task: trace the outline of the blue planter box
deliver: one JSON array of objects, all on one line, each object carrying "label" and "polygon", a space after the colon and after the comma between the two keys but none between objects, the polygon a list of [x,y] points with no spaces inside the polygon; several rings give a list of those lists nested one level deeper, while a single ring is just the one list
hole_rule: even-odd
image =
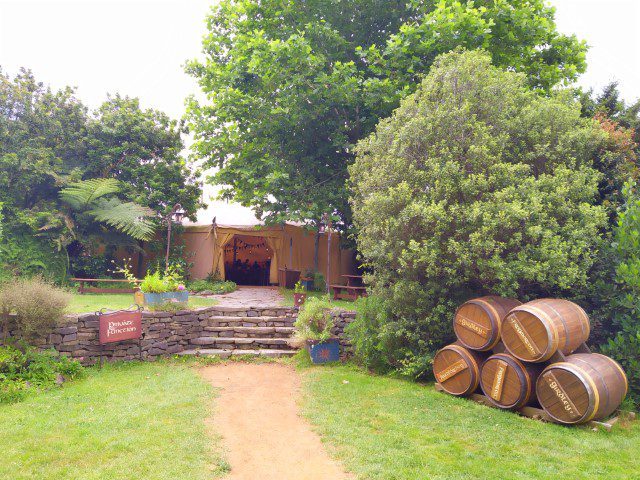
[{"label": "blue planter box", "polygon": [[189,294],[187,290],[182,291],[173,292],[157,293],[144,293],[144,301],[146,305],[160,305],[168,302],[172,302],[187,303]]},{"label": "blue planter box", "polygon": [[301,279],[300,281],[307,291],[313,291],[314,287],[314,281],[311,277],[311,279]]},{"label": "blue planter box", "polygon": [[307,344],[307,349],[309,352],[313,364],[321,364],[331,362],[335,362],[340,360],[340,347],[338,339],[332,339],[321,343],[315,343],[310,340]]}]

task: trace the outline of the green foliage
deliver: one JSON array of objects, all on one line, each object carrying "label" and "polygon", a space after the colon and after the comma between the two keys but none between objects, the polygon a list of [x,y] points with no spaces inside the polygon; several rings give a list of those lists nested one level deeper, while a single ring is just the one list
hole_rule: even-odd
[{"label": "green foliage", "polygon": [[494,293],[526,299],[531,296],[557,294],[585,285],[600,242],[600,229],[607,223],[604,207],[595,205],[600,174],[592,168],[592,153],[603,140],[603,132],[594,121],[581,118],[579,105],[562,92],[546,98],[529,91],[524,75],[492,67],[490,56],[483,52],[456,52],[440,56],[415,94],[404,100],[391,118],[381,121],[375,133],[358,144],[356,162],[350,169],[353,186],[353,206],[358,245],[366,265],[375,272],[367,281],[391,312],[390,328],[402,346],[390,364],[401,364],[405,373],[418,376],[429,370],[429,355],[452,337],[451,318],[456,306],[473,295]]},{"label": "green foliage", "polygon": [[[87,214],[97,221],[102,222],[128,235],[137,240],[149,240],[153,235],[156,227],[153,221],[156,213],[149,208],[132,202],[124,202],[112,195],[120,192],[120,183],[117,179],[105,178],[74,182],[60,191],[60,199],[74,211]],[[66,222],[70,224],[70,219]]]},{"label": "green foliage", "polygon": [[189,290],[197,293],[205,291],[210,291],[216,294],[223,294],[232,292],[236,290],[237,286],[235,282],[229,281],[212,281],[205,279],[201,279],[199,280],[194,280],[189,282],[188,285]]},{"label": "green foliage", "polygon": [[294,293],[301,294],[306,293],[307,290],[304,284],[300,281],[298,281],[294,286]]},{"label": "green foliage", "polygon": [[67,259],[65,254],[56,250],[46,239],[25,233],[7,231],[5,235],[0,241],[0,280],[10,280],[16,276],[28,276],[40,275],[60,283],[66,275]]},{"label": "green foliage", "polygon": [[640,404],[640,198],[633,183],[628,183],[623,190],[623,197],[626,201],[624,207],[619,213],[618,222],[614,230],[613,252],[615,256],[612,263],[615,269],[615,279],[605,291],[608,295],[606,309],[610,323],[606,324],[608,340],[601,348],[603,352],[618,361],[626,371],[629,380],[630,394],[636,404]]},{"label": "green foliage", "polygon": [[12,314],[11,321],[15,322],[15,326],[20,337],[25,340],[31,340],[61,323],[64,318],[65,310],[70,300],[70,295],[65,291],[56,287],[42,278],[37,276],[30,278],[16,278],[12,282],[6,283],[0,287],[0,315],[4,315],[4,321],[9,322],[8,314]]},{"label": "green foliage", "polygon": [[331,331],[334,326],[334,322],[331,313],[332,306],[329,300],[313,297],[307,300],[300,309],[297,320],[294,325],[295,329],[295,339],[297,343],[303,344],[308,340],[320,342],[324,342],[332,337]]},{"label": "green foliage", "polygon": [[382,299],[375,296],[357,298],[355,308],[357,313],[355,320],[346,326],[345,332],[353,344],[355,358],[367,368],[380,372],[389,372],[401,366],[393,363],[397,355],[397,350],[401,348],[395,333],[387,308]]},{"label": "green foliage", "polygon": [[209,34],[203,39],[204,60],[191,62],[186,70],[198,80],[207,101],[189,100],[188,119],[196,140],[193,150],[210,167],[220,167],[211,181],[226,186],[221,195],[251,207],[269,222],[300,221],[317,230],[323,213],[336,215],[335,227],[344,230],[352,225],[346,185],[348,165],[354,161],[354,145],[373,131],[380,118],[387,117],[403,98],[415,90],[419,79],[429,71],[436,55],[459,47],[487,49],[497,65],[524,73],[529,84],[546,93],[556,84],[570,82],[585,69],[585,44],[572,36],[561,35],[556,29],[553,9],[542,0],[477,1],[325,0],[298,1],[284,0],[223,0],[216,5],[207,20]]},{"label": "green foliage", "polygon": [[79,362],[60,355],[54,351],[40,352],[32,348],[19,348],[12,346],[0,346],[0,403],[11,403],[21,400],[31,392],[35,390],[45,390],[57,386],[58,375],[62,375],[66,381],[82,376],[83,368]]},{"label": "green foliage", "polygon": [[160,293],[173,292],[186,289],[183,283],[182,276],[178,273],[174,267],[170,266],[162,273],[158,270],[152,273],[148,273],[144,278],[140,284],[140,290],[144,293]]},{"label": "green foliage", "polygon": [[[59,266],[61,259],[64,263],[63,268],[73,268],[75,257],[123,247],[139,248],[139,244],[131,237],[147,238],[150,233],[149,212],[145,207],[163,213],[179,202],[189,215],[193,215],[200,204],[200,188],[185,159],[181,157],[183,129],[159,111],[141,110],[136,99],[113,97],[91,114],[75,96],[74,90],[70,88],[55,91],[36,81],[31,72],[22,69],[13,79],[0,71],[0,201],[2,208],[4,237],[1,248],[10,250],[9,254],[0,253],[0,263],[12,263],[0,270],[25,270],[29,273],[37,268],[28,265],[30,257],[41,261],[41,256],[17,251],[23,247],[22,237],[35,237],[43,246],[43,251],[56,251],[45,259],[40,269],[48,275],[49,265]],[[31,241],[24,244],[27,251],[30,247]]]},{"label": "green foliage", "polygon": [[324,276],[321,272],[317,271],[315,271],[312,276],[313,280],[313,290],[319,292],[326,292],[326,287],[327,289],[326,282]]}]

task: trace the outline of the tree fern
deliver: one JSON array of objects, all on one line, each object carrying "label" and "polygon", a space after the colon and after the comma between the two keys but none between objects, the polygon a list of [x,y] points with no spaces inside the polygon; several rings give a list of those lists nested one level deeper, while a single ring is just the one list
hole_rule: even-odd
[{"label": "tree fern", "polygon": [[105,200],[101,200],[90,210],[86,212],[97,220],[105,223],[125,233],[138,240],[147,240],[151,238],[155,230],[155,226],[151,219],[155,216],[155,212],[151,209],[132,202],[122,202],[115,198]]},{"label": "tree fern", "polygon": [[120,192],[120,183],[117,179],[109,178],[96,178],[72,183],[67,187],[60,190],[60,199],[75,210],[79,210],[89,208],[99,199],[105,196]]},{"label": "tree fern", "polygon": [[[76,182],[61,190],[60,195],[61,200],[69,206],[72,210],[89,215],[97,221],[105,224],[138,240],[149,240],[153,235],[156,226],[153,222],[156,213],[151,209],[132,202],[124,202],[112,195],[120,192],[120,183],[117,179],[108,178],[104,179],[92,179]],[[67,224],[70,230],[74,229]]]}]

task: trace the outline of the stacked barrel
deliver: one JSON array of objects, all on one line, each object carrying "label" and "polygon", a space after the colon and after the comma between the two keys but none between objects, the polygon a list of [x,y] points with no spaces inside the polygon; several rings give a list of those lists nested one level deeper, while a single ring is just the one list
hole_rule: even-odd
[{"label": "stacked barrel", "polygon": [[481,390],[489,402],[499,408],[517,410],[528,405],[540,405],[555,422],[566,424],[577,424],[605,418],[615,411],[626,396],[628,385],[624,371],[615,361],[603,355],[592,353],[574,353],[578,350],[589,351],[585,347],[590,331],[589,319],[583,309],[576,304],[563,299],[540,299],[523,304],[516,299],[489,296],[468,300],[456,310],[453,322],[457,342],[438,351],[434,357],[433,366],[435,376],[442,389],[453,395],[466,396]]}]

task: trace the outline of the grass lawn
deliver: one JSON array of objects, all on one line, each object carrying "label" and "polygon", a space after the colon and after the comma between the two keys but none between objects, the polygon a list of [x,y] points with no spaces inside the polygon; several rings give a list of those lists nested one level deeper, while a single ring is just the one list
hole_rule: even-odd
[{"label": "grass lawn", "polygon": [[[67,313],[84,313],[95,312],[103,308],[107,308],[116,310],[128,308],[134,303],[133,294],[80,294],[75,291],[72,295],[72,299],[67,309]],[[191,296],[189,300],[189,307],[195,308],[209,306],[216,304],[216,300],[208,298],[198,297]]]},{"label": "grass lawn", "polygon": [[[356,310],[355,306],[355,302],[350,301],[346,300],[333,300],[331,295],[329,298],[333,306],[337,308],[341,308],[345,310]],[[280,291],[285,298],[284,305],[293,306],[294,304],[293,296],[294,292],[292,289],[281,288]],[[307,292],[308,298],[312,297],[323,298],[327,298],[327,294],[323,292],[311,291],[313,292]]]},{"label": "grass lawn", "polygon": [[215,478],[227,470],[225,463],[211,447],[212,439],[206,433],[204,420],[209,414],[212,391],[198,376],[195,369],[167,362],[106,365],[102,370],[90,368],[86,377],[58,389],[34,396],[20,403],[0,406],[0,478],[16,480],[28,479],[103,480],[135,479],[156,480],[201,480]]},{"label": "grass lawn", "polygon": [[436,392],[433,387],[385,377],[372,376],[353,366],[304,369],[304,412],[322,435],[330,450],[360,479],[401,480],[426,479],[581,479],[585,478],[640,479],[640,422],[634,422],[629,426],[616,426],[612,432],[592,431],[585,428],[570,428],[529,419]]}]

